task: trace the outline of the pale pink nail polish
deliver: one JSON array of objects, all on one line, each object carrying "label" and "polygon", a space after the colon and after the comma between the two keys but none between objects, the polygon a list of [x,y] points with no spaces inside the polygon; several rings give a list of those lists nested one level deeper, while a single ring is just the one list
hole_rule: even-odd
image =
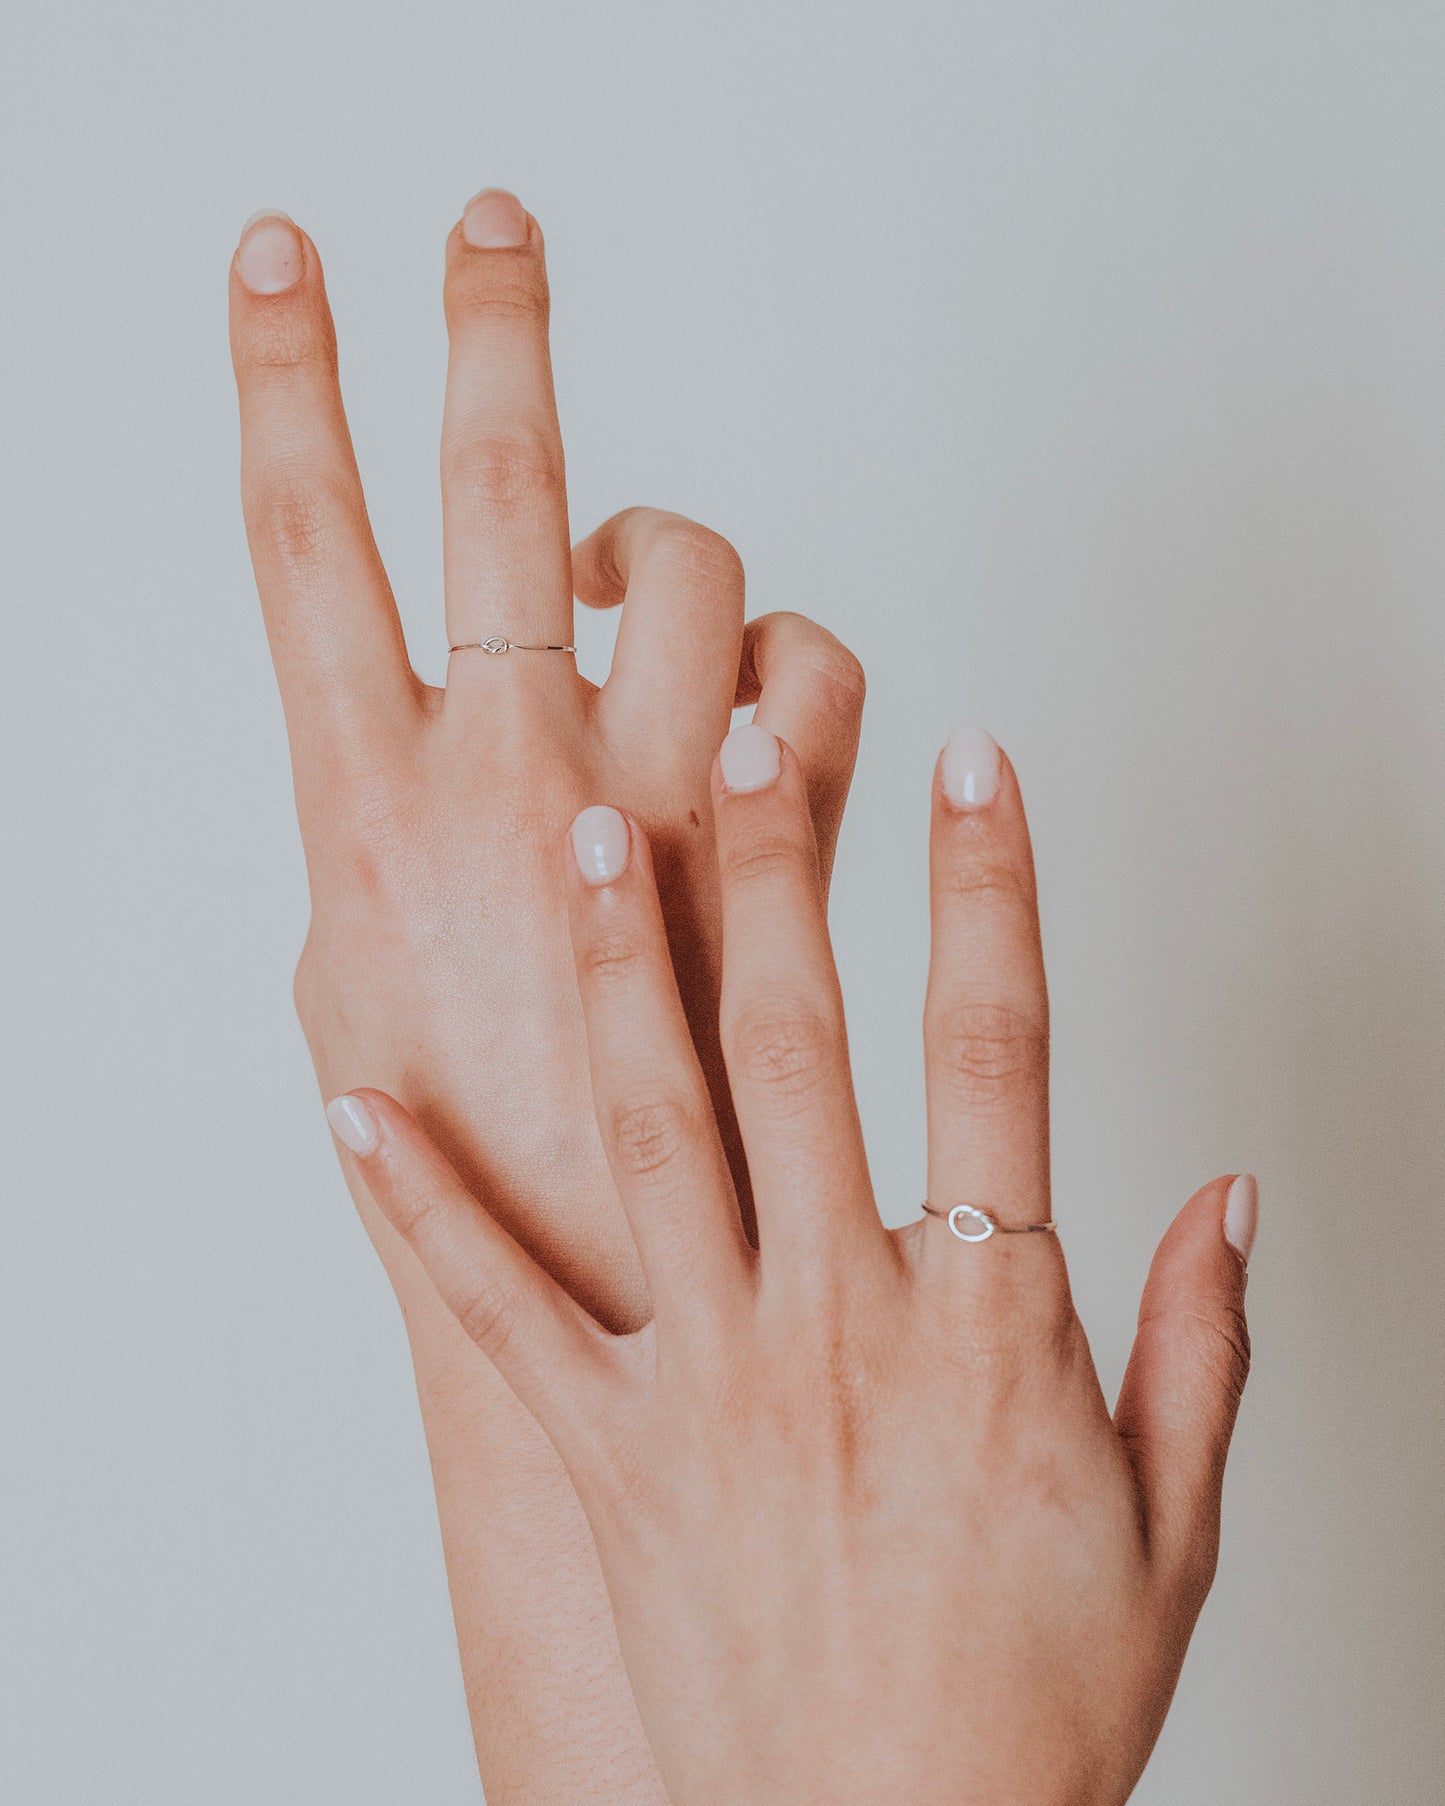
[{"label": "pale pink nail polish", "polygon": [[246,287],[256,294],[269,295],[283,292],[298,282],[303,272],[303,253],[299,234],[288,216],[275,211],[264,211],[248,220],[243,228],[237,263],[238,272]]},{"label": "pale pink nail polish", "polygon": [[366,1156],[375,1151],[379,1141],[379,1129],[375,1116],[362,1100],[350,1095],[342,1095],[332,1100],[326,1107],[326,1115],[336,1137],[350,1150],[360,1156]]},{"label": "pale pink nail polish", "polygon": [[732,730],[722,744],[719,755],[721,772],[726,789],[734,793],[748,793],[764,788],[776,780],[781,770],[781,751],[778,739],[763,727],[754,723],[740,725]]},{"label": "pale pink nail polish", "polygon": [[1257,1232],[1259,1198],[1257,1180],[1253,1174],[1241,1174],[1233,1180],[1227,1196],[1224,1217],[1224,1237],[1247,1264],[1250,1257]]},{"label": "pale pink nail polish", "polygon": [[613,807],[599,805],[586,808],[576,817],[571,829],[574,852],[580,873],[588,885],[601,886],[615,881],[626,868],[630,851],[630,832],[626,818]]},{"label": "pale pink nail polish", "polygon": [[975,728],[961,727],[951,735],[943,750],[941,772],[942,786],[947,799],[957,808],[967,810],[982,808],[992,801],[998,789],[1000,770],[999,747],[989,735]]},{"label": "pale pink nail polish", "polygon": [[528,214],[516,197],[507,191],[498,189],[483,189],[467,204],[462,221],[463,236],[468,244],[477,248],[514,248],[526,244],[529,233]]}]

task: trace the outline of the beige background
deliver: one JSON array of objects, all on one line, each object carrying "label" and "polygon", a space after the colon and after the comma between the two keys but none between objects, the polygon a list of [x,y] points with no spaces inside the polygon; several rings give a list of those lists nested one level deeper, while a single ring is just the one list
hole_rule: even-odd
[{"label": "beige background", "polygon": [[[1057,1211],[1107,1384],[1117,1383],[1151,1246],[1191,1188],[1221,1170],[1256,1167],[1265,1207],[1250,1296],[1257,1360],[1232,1466],[1221,1572],[1140,1801],[1147,1806],[1411,1806],[1436,1799],[1445,1759],[1445,1541],[1441,1534],[1445,1097],[1445,14],[1431,4],[757,4],[80,5],[34,0],[9,11],[1,70],[0,483],[5,961],[0,1349],[4,1452],[0,1793],[27,1803],[462,1802],[477,1798],[423,1451],[398,1319],[343,1192],[288,994],[306,908],[282,730],[240,530],[224,279],[237,228],[256,206],[282,205],[312,229],[328,266],[352,416],[377,524],[423,670],[440,668],[437,446],[443,351],[442,238],[476,186],[513,185],[547,231],[576,532],[634,500],[690,511],[732,536],[748,562],[753,607],[813,611],[861,653],[873,692],[834,909],[878,1186],[900,1220],[920,1195],[924,836],[930,760],[956,720],[989,725],[1019,765],[1038,843],[1056,1018]],[[609,623],[586,625],[587,668],[605,669]]]}]

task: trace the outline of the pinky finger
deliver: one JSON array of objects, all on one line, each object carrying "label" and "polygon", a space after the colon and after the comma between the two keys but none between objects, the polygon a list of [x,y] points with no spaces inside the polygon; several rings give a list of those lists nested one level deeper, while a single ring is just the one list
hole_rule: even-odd
[{"label": "pinky finger", "polygon": [[488,1357],[566,1460],[572,1447],[593,1439],[622,1378],[606,1333],[471,1195],[447,1160],[408,1112],[387,1094],[368,1089],[336,1097],[326,1108],[335,1137],[349,1150],[375,1204],[410,1247],[462,1329]]},{"label": "pinky finger", "polygon": [[819,864],[825,887],[830,877],[836,844],[856,762],[865,694],[865,676],[859,660],[830,632],[801,614],[780,611],[754,619],[745,628],[735,707],[756,703],[755,721],[789,744],[803,771],[817,840]]}]

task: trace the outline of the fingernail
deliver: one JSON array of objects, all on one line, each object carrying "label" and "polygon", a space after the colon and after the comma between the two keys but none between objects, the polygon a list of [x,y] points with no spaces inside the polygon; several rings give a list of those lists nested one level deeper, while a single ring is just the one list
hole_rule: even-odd
[{"label": "fingernail", "polygon": [[626,868],[630,850],[630,832],[626,818],[613,807],[599,805],[586,808],[575,819],[571,829],[574,852],[580,873],[588,885],[601,886],[616,880]]},{"label": "fingernail", "polygon": [[300,235],[288,216],[273,210],[264,210],[250,218],[243,227],[237,265],[239,275],[248,289],[257,294],[269,295],[283,292],[299,281],[304,266]]},{"label": "fingernail", "polygon": [[376,1149],[379,1139],[379,1130],[374,1114],[359,1098],[344,1094],[332,1100],[326,1107],[326,1115],[336,1137],[351,1151],[362,1156],[369,1155]]},{"label": "fingernail", "polygon": [[996,743],[987,733],[974,728],[960,727],[949,737],[942,754],[942,785],[949,802],[959,809],[978,809],[990,803],[997,792],[1000,768],[1000,753]]},{"label": "fingernail", "polygon": [[781,750],[777,737],[754,722],[733,728],[722,744],[719,755],[722,776],[726,788],[732,793],[748,793],[764,788],[777,779],[781,764]]},{"label": "fingernail", "polygon": [[1253,1174],[1241,1174],[1232,1181],[1227,1197],[1224,1216],[1224,1237],[1247,1264],[1256,1236],[1258,1217],[1258,1182]]},{"label": "fingernail", "polygon": [[474,196],[465,209],[462,224],[464,240],[475,248],[505,248],[521,246],[527,242],[529,229],[527,213],[515,196],[507,191],[498,189],[484,189]]}]

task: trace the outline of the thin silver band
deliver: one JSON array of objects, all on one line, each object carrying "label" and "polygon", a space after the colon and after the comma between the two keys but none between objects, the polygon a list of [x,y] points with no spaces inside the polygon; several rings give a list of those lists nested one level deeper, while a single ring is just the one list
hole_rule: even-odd
[{"label": "thin silver band", "polygon": [[945,1221],[949,1229],[958,1239],[972,1243],[985,1241],[995,1234],[1057,1233],[1057,1226],[1052,1219],[1043,1222],[1012,1226],[1001,1224],[988,1212],[969,1204],[959,1204],[945,1211],[924,1200],[922,1207],[925,1213]]},{"label": "thin silver band", "polygon": [[516,650],[539,652],[552,652],[575,653],[576,647],[570,644],[533,645],[514,642],[502,637],[491,637],[484,641],[460,643],[449,647],[449,654],[465,650],[479,650],[491,655],[497,655]]}]

